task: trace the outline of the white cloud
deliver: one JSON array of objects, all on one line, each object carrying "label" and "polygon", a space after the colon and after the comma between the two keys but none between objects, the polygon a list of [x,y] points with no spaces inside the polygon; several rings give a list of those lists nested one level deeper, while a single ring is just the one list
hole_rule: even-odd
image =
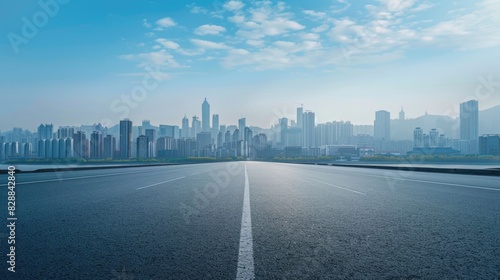
[{"label": "white cloud", "polygon": [[163,72],[153,71],[155,72],[147,72],[139,73],[141,72],[127,73],[120,73],[116,74],[116,76],[133,77],[146,78],[150,75],[155,79],[161,81],[169,80],[172,79],[173,75],[169,73]]},{"label": "white cloud", "polygon": [[198,35],[217,35],[221,33],[226,31],[226,28],[216,25],[204,24],[206,25],[199,26],[199,27],[195,29],[194,33]]},{"label": "white cloud", "polygon": [[245,42],[249,45],[256,47],[260,47],[264,45],[264,41],[262,40],[248,40]]},{"label": "white cloud", "polygon": [[310,16],[318,18],[320,18],[320,19],[325,17],[326,15],[326,13],[322,12],[316,12],[312,10],[304,10],[303,13]]},{"label": "white cloud", "polygon": [[241,15],[234,15],[236,16],[228,17],[228,19],[229,21],[235,23],[239,24],[244,22],[245,21],[245,17]]},{"label": "white cloud", "polygon": [[328,30],[329,26],[327,24],[323,24],[321,25],[311,29],[312,32],[316,33],[320,33],[325,31]]},{"label": "white cloud", "polygon": [[228,49],[230,48],[226,45],[222,43],[219,43],[211,41],[196,39],[191,39],[190,42],[203,49]]},{"label": "white cloud", "polygon": [[153,26],[146,20],[148,19],[143,19],[143,26],[147,28],[151,28]]},{"label": "white cloud", "polygon": [[435,5],[433,4],[427,3],[423,3],[421,4],[420,4],[412,10],[414,11],[412,12],[419,12],[430,9],[431,8]]},{"label": "white cloud", "polygon": [[156,39],[155,42],[159,43],[161,45],[166,48],[175,50],[180,48],[179,44],[176,43],[172,41],[166,39],[160,38],[158,39]]},{"label": "white cloud", "polygon": [[157,29],[159,30],[163,30],[170,27],[176,26],[177,24],[174,20],[169,17],[164,17],[166,18],[159,19],[156,23],[158,27]]},{"label": "white cloud", "polygon": [[190,12],[194,14],[206,14],[208,13],[207,9],[203,8],[204,7],[197,6],[193,3],[189,5],[186,6],[189,8],[190,8]]},{"label": "white cloud", "polygon": [[243,2],[239,1],[231,0],[223,5],[224,8],[230,11],[237,11],[242,9],[245,5]]},{"label": "white cloud", "polygon": [[182,66],[177,62],[175,60],[173,56],[164,50],[160,50],[158,51],[150,52],[133,55],[131,54],[118,56],[121,59],[139,62],[139,67],[144,67],[152,65],[157,66],[173,68],[178,68]]}]

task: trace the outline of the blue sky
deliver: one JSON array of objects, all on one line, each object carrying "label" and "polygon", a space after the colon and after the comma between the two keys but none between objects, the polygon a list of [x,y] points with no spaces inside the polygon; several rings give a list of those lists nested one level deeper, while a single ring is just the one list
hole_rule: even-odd
[{"label": "blue sky", "polygon": [[[282,117],[294,118],[294,109],[302,102],[306,109],[316,111],[318,122],[349,120],[356,124],[373,123],[374,111],[384,109],[390,111],[395,118],[402,105],[410,118],[424,113],[456,115],[458,103],[470,98],[478,98],[482,109],[500,104],[500,69],[497,64],[500,53],[500,2],[491,0],[434,2],[413,0],[350,1],[346,0],[292,1],[106,1],[46,0],[38,2],[2,3],[0,32],[3,36],[0,42],[0,92],[3,106],[0,115],[0,130],[4,131],[16,126],[33,129],[42,121],[59,125],[74,125],[98,123],[115,124],[124,116],[138,123],[143,119],[150,119],[153,124],[179,124],[183,116],[201,115],[201,103],[206,96],[212,106],[212,113],[219,113],[223,124],[235,124],[240,116],[245,116],[248,123],[268,127]],[[477,95],[477,89],[484,80],[495,81],[486,94]]]}]

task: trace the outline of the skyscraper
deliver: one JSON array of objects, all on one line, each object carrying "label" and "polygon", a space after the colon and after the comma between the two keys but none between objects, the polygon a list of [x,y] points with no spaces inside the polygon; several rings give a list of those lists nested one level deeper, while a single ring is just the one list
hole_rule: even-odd
[{"label": "skyscraper", "polygon": [[119,138],[120,144],[120,158],[131,158],[132,154],[132,121],[128,120],[129,119],[125,119],[120,121],[120,140]]},{"label": "skyscraper", "polygon": [[206,99],[206,97],[204,101],[202,104],[202,132],[210,132],[210,106]]},{"label": "skyscraper", "polygon": [[429,134],[429,143],[430,147],[437,147],[439,143],[439,131],[436,129],[431,129],[431,130]]},{"label": "skyscraper", "polygon": [[103,134],[99,131],[95,131],[91,134],[90,147],[90,157],[96,159],[103,158],[104,154],[104,147]]},{"label": "skyscraper", "polygon": [[151,157],[155,157],[156,155],[155,156],[156,136],[156,130],[154,129],[146,129],[145,131],[145,135],[148,139],[148,144],[150,147],[150,153],[149,153]]},{"label": "skyscraper", "polygon": [[189,138],[190,136],[189,119],[187,119],[186,114],[182,120],[182,133],[181,138]]},{"label": "skyscraper", "polygon": [[[77,131],[74,135],[73,137],[74,141],[73,146],[73,153],[75,158],[87,158],[88,151],[86,135],[83,131]],[[49,153],[49,151],[47,151],[47,145],[46,147],[46,157]]]},{"label": "skyscraper", "polygon": [[149,141],[148,137],[144,135],[140,135],[137,139],[136,146],[137,144],[137,158],[149,158],[150,156],[150,148]]},{"label": "skyscraper", "polygon": [[377,140],[386,140],[386,141],[390,140],[390,114],[388,111],[380,110],[382,111],[377,111],[376,114],[374,124],[374,138]]},{"label": "skyscraper", "polygon": [[287,137],[288,123],[288,119],[286,118],[282,118],[279,120],[280,126],[280,138],[279,142],[281,143],[281,146],[286,146],[287,144]]},{"label": "skyscraper", "polygon": [[52,139],[53,137],[53,125],[51,124],[41,124],[38,128],[37,132],[38,136],[38,139],[42,140],[45,139]]},{"label": "skyscraper", "polygon": [[192,126],[191,137],[196,137],[196,136],[200,131],[201,133],[201,122],[200,122],[198,117],[197,116],[193,116],[192,121]]},{"label": "skyscraper", "polygon": [[116,148],[116,141],[115,137],[111,135],[107,135],[104,139],[104,158],[114,158],[114,156]]},{"label": "skyscraper", "polygon": [[463,140],[473,141],[478,141],[479,133],[479,118],[478,101],[474,100],[471,100],[460,104],[460,139]]},{"label": "skyscraper", "polygon": [[212,127],[213,133],[211,134],[216,135],[217,135],[219,131],[219,115],[217,114],[213,114],[212,119]]},{"label": "skyscraper", "polygon": [[302,106],[297,108],[297,127],[302,128],[303,128],[303,108]]},{"label": "skyscraper", "polygon": [[424,136],[423,129],[420,127],[416,127],[414,131],[414,147],[419,148],[425,147],[424,146]]},{"label": "skyscraper", "polygon": [[315,145],[315,113],[311,111],[306,111],[303,115],[303,147],[309,148],[313,148]]},{"label": "skyscraper", "polygon": [[399,113],[399,120],[401,121],[405,120],[405,113],[403,109],[403,107],[401,107],[401,111]]},{"label": "skyscraper", "polygon": [[240,118],[238,121],[239,137],[238,141],[239,140],[244,140],[245,138],[245,134],[244,136],[246,125],[246,118]]}]

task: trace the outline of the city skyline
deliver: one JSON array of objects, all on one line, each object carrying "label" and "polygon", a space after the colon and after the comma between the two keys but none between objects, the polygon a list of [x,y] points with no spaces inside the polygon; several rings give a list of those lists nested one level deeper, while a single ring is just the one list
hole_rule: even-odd
[{"label": "city skyline", "polygon": [[[125,117],[137,120],[150,119],[160,123],[178,123],[178,117],[198,111],[198,103],[193,101],[206,97],[215,105],[210,110],[221,112],[220,123],[229,123],[243,115],[257,126],[266,127],[279,118],[293,114],[298,103],[315,112],[319,123],[334,120],[347,120],[361,124],[372,124],[372,112],[385,109],[395,115],[403,104],[408,117],[430,114],[458,116],[457,105],[474,97],[480,98],[480,111],[500,103],[498,92],[500,72],[493,58],[500,56],[500,39],[496,32],[500,5],[494,1],[480,1],[476,3],[445,3],[433,4],[423,1],[372,1],[357,3],[342,0],[305,3],[299,1],[265,2],[218,1],[211,3],[130,3],[119,9],[111,2],[101,5],[99,11],[86,3],[60,1],[47,3],[59,3],[54,11],[38,3],[8,4],[9,14],[2,15],[6,22],[0,29],[6,35],[0,43],[0,57],[5,63],[0,76],[0,91],[17,97],[11,99],[8,107],[0,112],[0,130],[5,131],[11,124],[5,121],[15,116],[16,126],[33,128],[39,123],[63,121],[70,125],[86,123],[117,123]],[[33,16],[42,13],[48,14],[46,24],[35,25]],[[137,91],[145,77],[150,83],[145,92]],[[31,23],[37,29],[25,37]]]}]

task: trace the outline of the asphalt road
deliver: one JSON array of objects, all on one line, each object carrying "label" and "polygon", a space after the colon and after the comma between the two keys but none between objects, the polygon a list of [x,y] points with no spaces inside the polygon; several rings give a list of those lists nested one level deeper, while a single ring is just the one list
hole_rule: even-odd
[{"label": "asphalt road", "polygon": [[392,279],[500,279],[500,180],[496,177],[389,171],[358,168],[251,162],[241,162],[47,173],[16,174],[16,273],[8,272],[7,185],[7,175],[0,175],[0,279],[237,279]]}]

